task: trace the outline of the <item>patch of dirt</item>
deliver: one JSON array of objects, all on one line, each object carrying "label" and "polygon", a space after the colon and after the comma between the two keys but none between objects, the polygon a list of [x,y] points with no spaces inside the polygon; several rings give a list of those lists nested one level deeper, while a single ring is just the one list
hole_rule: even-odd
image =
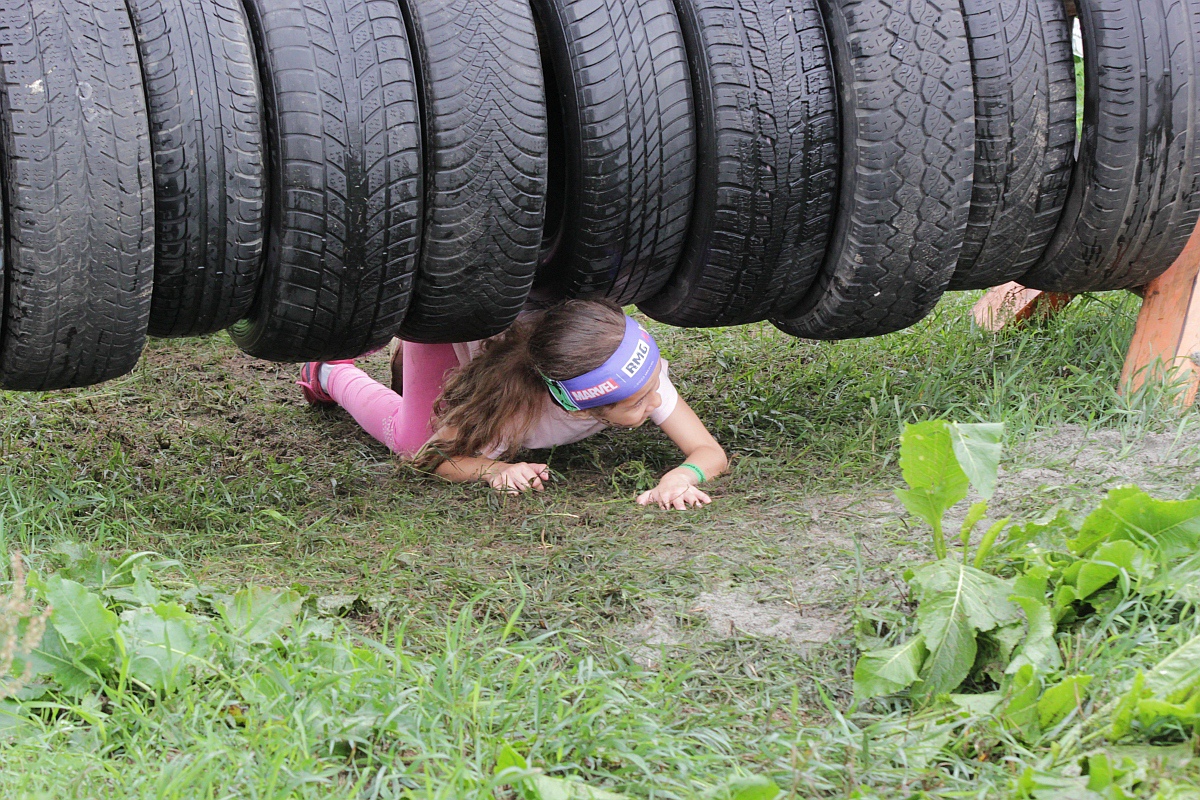
[{"label": "patch of dirt", "polygon": [[849,586],[854,584],[854,576],[844,569],[835,569],[825,564],[798,564],[792,575],[790,586],[792,596],[801,604],[827,604],[843,600]]},{"label": "patch of dirt", "polygon": [[657,610],[647,620],[631,629],[628,635],[629,639],[641,645],[645,648],[667,646],[675,646],[682,643],[682,634],[669,615]]},{"label": "patch of dirt", "polygon": [[[902,593],[897,565],[930,560],[928,531],[921,526],[905,534],[906,512],[890,491],[872,487],[859,494],[843,493],[790,498],[785,495],[764,496],[762,504],[707,526],[703,541],[681,540],[664,556],[673,566],[705,557],[727,569],[733,564],[748,570],[763,564],[764,547],[774,554],[773,570],[758,570],[753,583],[720,583],[676,610],[704,624],[680,627],[668,600],[651,601],[652,615],[623,635],[635,659],[650,664],[656,662],[659,648],[747,635],[786,641],[803,650],[831,641],[846,629],[855,592]],[[1074,425],[1022,442],[1006,454],[989,518],[1011,513],[1029,519],[1028,508],[1040,514],[1061,498],[1037,497],[1059,487],[1077,486],[1086,490],[1086,508],[1095,506],[1104,490],[1132,482],[1161,497],[1179,497],[1200,483],[1200,432],[1180,434],[1149,433],[1132,439],[1115,430],[1086,431]],[[955,538],[969,505],[965,501],[947,514],[946,535]]]},{"label": "patch of dirt", "polygon": [[721,638],[731,638],[744,634],[786,640],[801,647],[828,642],[841,630],[845,622],[841,613],[811,606],[797,607],[776,601],[762,602],[747,592],[733,589],[701,594],[689,613],[701,614],[707,619],[712,635]]},{"label": "patch of dirt", "polygon": [[631,657],[643,666],[652,667],[658,662],[659,650],[697,642],[708,642],[747,636],[776,639],[792,644],[803,654],[818,646],[826,644],[843,632],[848,624],[848,615],[843,611],[824,606],[797,606],[777,600],[764,600],[744,588],[725,588],[701,594],[685,611],[689,617],[702,618],[706,624],[701,627],[681,629],[674,614],[661,607],[655,607],[650,617],[621,636],[629,645]]},{"label": "patch of dirt", "polygon": [[1127,484],[1137,484],[1151,493],[1175,498],[1200,484],[1200,435],[1194,429],[1181,433],[1151,433],[1132,438],[1116,430],[1085,431],[1077,426],[1066,427],[1020,444],[1013,463],[1001,470],[994,505],[1000,507],[1038,492],[1076,485],[1099,491]]}]

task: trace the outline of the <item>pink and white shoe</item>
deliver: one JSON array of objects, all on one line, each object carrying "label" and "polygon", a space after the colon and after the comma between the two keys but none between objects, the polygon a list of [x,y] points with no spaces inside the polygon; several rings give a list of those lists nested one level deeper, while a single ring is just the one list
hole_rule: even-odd
[{"label": "pink and white shoe", "polygon": [[322,365],[355,364],[353,359],[322,362],[307,362],[301,366],[299,380],[294,382],[301,387],[305,400],[312,405],[335,405],[336,401],[322,387],[319,379],[320,369]]}]

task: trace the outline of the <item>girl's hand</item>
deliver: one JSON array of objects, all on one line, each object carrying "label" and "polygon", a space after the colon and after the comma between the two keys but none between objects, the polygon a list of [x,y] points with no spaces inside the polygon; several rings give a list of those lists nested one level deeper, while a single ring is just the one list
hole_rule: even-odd
[{"label": "girl's hand", "polygon": [[514,464],[496,463],[484,478],[492,488],[510,494],[517,494],[532,489],[536,491],[544,491],[543,481],[549,481],[549,471],[547,465],[533,463],[519,462]]},{"label": "girl's hand", "polygon": [[689,507],[699,507],[711,503],[711,498],[707,494],[691,484],[688,478],[668,473],[654,489],[642,493],[637,499],[638,505],[647,505],[651,503],[657,503],[659,507],[665,510],[671,509],[684,510]]}]

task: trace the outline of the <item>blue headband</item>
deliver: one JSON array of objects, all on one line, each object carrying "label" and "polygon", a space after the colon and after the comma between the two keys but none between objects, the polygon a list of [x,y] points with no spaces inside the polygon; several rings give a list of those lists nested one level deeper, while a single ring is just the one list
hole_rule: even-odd
[{"label": "blue headband", "polygon": [[565,381],[558,381],[543,377],[555,402],[568,411],[578,411],[603,406],[622,401],[634,395],[647,384],[653,374],[660,357],[658,346],[652,336],[634,320],[626,316],[625,334],[621,343],[613,354],[600,367],[585,374]]}]

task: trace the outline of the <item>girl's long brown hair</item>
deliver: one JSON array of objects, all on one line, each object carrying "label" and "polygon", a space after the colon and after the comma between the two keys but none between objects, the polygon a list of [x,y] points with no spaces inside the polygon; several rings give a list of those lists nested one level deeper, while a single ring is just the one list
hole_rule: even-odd
[{"label": "girl's long brown hair", "polygon": [[607,300],[568,300],[551,308],[519,319],[508,331],[485,342],[477,356],[451,374],[434,406],[434,429],[451,432],[449,436],[437,436],[424,446],[413,461],[419,468],[432,469],[446,459],[476,456],[497,445],[503,451],[500,458],[508,458],[516,451],[543,408],[549,393],[542,376],[557,380],[568,380],[600,367],[616,350],[625,335],[625,316],[619,307]]}]

